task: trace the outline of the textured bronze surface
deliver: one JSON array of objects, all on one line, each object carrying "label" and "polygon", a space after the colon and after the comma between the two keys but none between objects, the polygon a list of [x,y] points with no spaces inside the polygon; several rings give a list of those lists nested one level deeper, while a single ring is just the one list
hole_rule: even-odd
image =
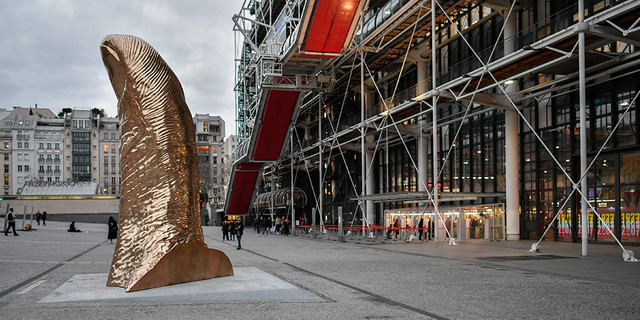
[{"label": "textured bronze surface", "polygon": [[118,237],[107,285],[125,287],[126,292],[222,276],[233,275],[233,269],[227,256],[220,251],[206,248],[200,222],[197,155],[195,148],[195,135],[191,114],[186,104],[179,80],[158,53],[142,39],[126,35],[109,35],[103,41],[101,47],[102,57],[118,100],[118,113],[121,123],[121,165],[122,185],[120,203],[120,233]]}]

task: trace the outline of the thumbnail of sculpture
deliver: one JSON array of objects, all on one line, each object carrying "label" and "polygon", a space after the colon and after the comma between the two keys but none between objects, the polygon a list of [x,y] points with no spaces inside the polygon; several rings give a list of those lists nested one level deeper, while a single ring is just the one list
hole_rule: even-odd
[{"label": "thumbnail of sculpture", "polygon": [[121,122],[121,166],[122,182],[119,212],[120,230],[108,279],[107,285],[124,287],[127,292],[153,288],[174,284],[233,275],[233,268],[229,259],[223,252],[206,247],[200,222],[198,176],[198,165],[195,144],[195,136],[191,114],[186,104],[182,87],[176,76],[154,48],[140,38],[127,35],[108,35],[100,46],[103,60],[118,101],[118,115]]}]

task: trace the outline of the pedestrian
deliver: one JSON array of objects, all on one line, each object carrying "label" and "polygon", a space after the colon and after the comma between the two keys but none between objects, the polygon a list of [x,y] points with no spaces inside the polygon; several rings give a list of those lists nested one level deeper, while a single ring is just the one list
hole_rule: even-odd
[{"label": "pedestrian", "polygon": [[236,240],[235,239],[236,233],[236,222],[234,221],[230,221],[229,224],[229,228],[231,240],[232,241]]},{"label": "pedestrian", "polygon": [[15,226],[15,215],[13,211],[13,208],[10,208],[6,215],[6,219],[8,223],[8,225],[6,229],[5,230],[5,236],[8,236],[9,229],[13,228],[12,229],[14,236],[19,236],[16,231]]},{"label": "pedestrian", "polygon": [[112,243],[114,239],[117,239],[118,227],[116,220],[111,216],[110,215],[108,222],[108,240]]},{"label": "pedestrian", "polygon": [[40,223],[40,222],[42,215],[39,209],[36,214],[36,220],[39,227]]},{"label": "pedestrian", "polygon": [[242,222],[241,218],[236,222],[235,232],[237,239],[238,244],[237,249],[238,250],[242,249],[241,248],[241,239],[243,234],[244,226]]},{"label": "pedestrian", "polygon": [[42,219],[43,226],[47,226],[46,225],[47,212],[45,211],[44,210],[41,217]]},{"label": "pedestrian", "polygon": [[68,230],[68,232],[81,232],[81,230],[77,229],[75,226],[75,221],[72,221]]},{"label": "pedestrian", "polygon": [[400,229],[400,223],[399,219],[396,219],[393,226],[395,234],[395,238],[397,238],[399,237]]},{"label": "pedestrian", "polygon": [[222,225],[223,241],[228,240],[229,240],[229,226],[228,221],[223,221]]},{"label": "pedestrian", "polygon": [[287,219],[285,219],[283,223],[283,225],[282,230],[285,236],[289,236],[290,224],[289,220]]},{"label": "pedestrian", "polygon": [[259,217],[259,218],[255,220],[254,225],[256,231],[259,236],[260,234],[260,229],[262,222],[262,216]]},{"label": "pedestrian", "polygon": [[421,217],[417,225],[419,237],[419,240],[422,240],[422,238],[424,230],[424,221],[422,217]]}]

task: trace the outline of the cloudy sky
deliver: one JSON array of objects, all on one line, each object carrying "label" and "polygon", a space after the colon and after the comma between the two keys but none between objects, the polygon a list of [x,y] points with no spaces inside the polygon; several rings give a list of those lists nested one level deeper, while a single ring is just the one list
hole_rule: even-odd
[{"label": "cloudy sky", "polygon": [[99,46],[105,35],[118,33],[135,35],[145,40],[157,50],[178,77],[184,89],[187,103],[192,113],[205,113],[222,116],[226,123],[226,135],[235,134],[234,97],[234,38],[231,17],[240,10],[242,2],[238,0],[112,0],[108,1],[90,0],[0,0],[0,108],[10,109],[14,106],[48,108],[57,113],[64,107],[104,109],[108,116],[117,116],[116,99],[100,56]]}]

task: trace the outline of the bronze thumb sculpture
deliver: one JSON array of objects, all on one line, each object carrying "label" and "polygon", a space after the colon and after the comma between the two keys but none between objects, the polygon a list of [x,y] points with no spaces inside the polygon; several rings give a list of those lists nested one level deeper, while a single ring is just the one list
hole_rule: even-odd
[{"label": "bronze thumb sculpture", "polygon": [[195,135],[191,114],[186,103],[180,82],[156,50],[140,38],[126,35],[109,35],[101,43],[101,54],[118,101],[118,113],[121,123],[121,165],[122,185],[120,203],[120,230],[109,275],[107,286],[123,286],[127,292],[217,277],[233,275],[233,268],[228,258],[223,252],[206,247],[200,221],[198,177],[198,164],[195,146]]}]

